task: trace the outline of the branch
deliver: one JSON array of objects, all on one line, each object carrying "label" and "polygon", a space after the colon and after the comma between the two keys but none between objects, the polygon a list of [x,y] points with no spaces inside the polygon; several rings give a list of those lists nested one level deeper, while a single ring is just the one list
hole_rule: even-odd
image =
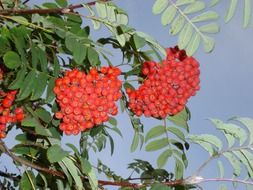
[{"label": "branch", "polygon": [[39,171],[40,171],[50,174],[54,176],[57,176],[61,178],[65,178],[65,175],[61,172],[46,168],[35,164],[21,158],[17,156],[10,151],[2,140],[0,140],[0,149],[1,151],[9,156],[15,161],[19,163],[28,167],[34,168],[35,169]]},{"label": "branch", "polygon": [[[0,15],[19,15],[36,14],[63,14],[71,12],[76,9],[82,8],[84,4],[75,4],[77,5],[71,5],[67,7],[63,8],[59,8],[43,9],[12,9],[0,10]],[[96,5],[94,4],[98,1],[94,1],[86,3],[85,4],[86,5],[91,5],[89,6]],[[103,0],[106,2],[112,0]]]}]

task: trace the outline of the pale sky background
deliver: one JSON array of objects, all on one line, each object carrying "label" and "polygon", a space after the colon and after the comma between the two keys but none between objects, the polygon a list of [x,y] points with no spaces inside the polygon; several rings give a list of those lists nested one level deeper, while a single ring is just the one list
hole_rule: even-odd
[{"label": "pale sky background", "polygon": [[[201,71],[201,89],[194,98],[193,96],[187,105],[190,109],[192,118],[189,123],[191,133],[196,134],[208,133],[217,134],[207,118],[218,118],[225,121],[233,116],[238,116],[253,117],[253,113],[252,109],[253,103],[253,87],[252,83],[253,79],[253,48],[252,37],[253,33],[252,22],[250,28],[246,30],[242,29],[242,11],[240,10],[234,19],[230,23],[225,25],[221,20],[221,32],[215,36],[216,42],[216,49],[210,54],[205,54],[201,48],[194,56],[200,63]],[[156,160],[159,152],[148,153],[143,150],[130,153],[130,149],[133,133],[132,127],[126,114],[117,117],[119,125],[118,125],[124,135],[123,139],[114,134],[115,146],[115,153],[111,157],[108,149],[100,153],[91,155],[91,160],[96,161],[97,157],[101,160],[117,173],[126,177],[130,174],[130,170],[126,170],[128,163],[132,162],[134,158],[137,158],[149,161],[156,166]],[[154,0],[115,0],[114,2],[126,11],[129,16],[130,25],[140,31],[146,32],[155,38],[165,47],[174,46],[176,43],[176,38],[169,35],[169,27],[163,27],[160,23],[160,16],[154,16],[151,12]],[[197,146],[192,146],[188,152],[189,166],[186,173],[186,176],[190,175],[207,157],[207,153]],[[201,175],[208,177],[218,177],[216,165],[210,165]],[[148,119],[142,118],[146,132],[152,127],[163,122],[153,119]],[[202,184],[203,189],[208,190],[217,189],[218,183],[210,183],[206,184]],[[218,8],[222,18],[225,14],[223,10],[227,10],[228,2],[224,1]],[[14,171],[16,170],[6,165],[12,163],[4,159],[2,159],[7,157],[1,157],[0,164],[0,170],[4,165]],[[64,142],[71,142],[77,144],[77,137],[72,136],[68,137],[64,137]],[[91,35],[96,38],[105,34],[100,31],[97,31]],[[229,178],[232,174],[229,165],[225,165]],[[5,141],[11,146],[14,138],[8,137]],[[112,59],[118,64],[121,60],[121,57],[116,56]],[[31,0],[31,3],[40,4],[46,1]],[[171,168],[172,163],[168,163],[166,168]],[[75,0],[69,2],[84,2],[86,1]],[[240,186],[236,189],[245,189],[245,186]]]}]

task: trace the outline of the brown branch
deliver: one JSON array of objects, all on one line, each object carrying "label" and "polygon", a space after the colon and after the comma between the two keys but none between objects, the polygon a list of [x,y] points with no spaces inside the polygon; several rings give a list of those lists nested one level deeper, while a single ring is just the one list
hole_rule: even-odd
[{"label": "brown branch", "polygon": [[[55,176],[65,179],[65,174],[62,172],[46,168],[30,162],[19,157],[12,153],[1,139],[0,140],[0,151],[1,151],[11,157],[14,161],[26,166],[49,174]],[[106,186],[108,185],[113,186],[124,187],[139,188],[151,185],[151,183],[144,183],[146,184],[138,183],[134,183],[126,181],[112,181],[98,180],[98,184],[102,186]],[[185,184],[185,181],[183,180],[173,180],[175,181],[166,182],[162,183],[168,186],[173,186]],[[86,177],[82,177],[83,180],[87,180],[87,178]]]},{"label": "brown branch", "polygon": [[[36,14],[63,14],[71,12],[76,9],[82,8],[84,4],[78,4],[74,5],[71,5],[67,7],[63,8],[59,8],[43,9],[10,9],[0,10],[0,15],[19,15]],[[85,5],[91,5],[89,6],[95,5],[96,1],[92,1],[92,2],[85,3]],[[111,0],[104,0],[106,2]]]},{"label": "brown branch", "polygon": [[0,149],[1,151],[9,156],[15,161],[19,163],[28,167],[30,167],[36,169],[36,170],[44,172],[50,174],[54,176],[57,176],[61,178],[65,178],[65,175],[61,172],[54,170],[43,167],[30,162],[17,156],[10,151],[2,140],[0,140]]}]

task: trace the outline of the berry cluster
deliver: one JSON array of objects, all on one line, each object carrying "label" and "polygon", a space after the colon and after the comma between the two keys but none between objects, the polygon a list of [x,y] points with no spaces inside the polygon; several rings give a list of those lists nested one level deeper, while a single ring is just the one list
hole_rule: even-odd
[{"label": "berry cluster", "polygon": [[128,89],[126,90],[129,97],[129,107],[137,116],[141,116],[143,114],[147,117],[164,118],[168,115],[174,115],[183,110],[188,99],[196,94],[196,91],[200,89],[199,82],[200,84],[199,74],[200,76],[199,63],[192,57],[188,57],[184,50],[180,50],[177,46],[174,48],[168,48],[166,60],[163,60],[162,64],[151,61],[144,63],[142,69],[142,73],[146,78],[141,86],[136,90]]},{"label": "berry cluster", "polygon": [[59,105],[61,110],[54,115],[58,119],[63,119],[60,125],[60,129],[68,135],[74,134],[75,135],[84,130],[91,128],[95,125],[101,124],[102,122],[106,122],[109,118],[108,114],[115,115],[119,112],[115,102],[120,99],[122,95],[120,91],[122,83],[117,77],[122,73],[118,68],[114,67],[102,67],[99,71],[95,68],[90,69],[89,73],[87,74],[76,69],[71,70],[66,72],[63,78],[56,79],[56,85],[54,89],[56,96],[56,100]]},{"label": "berry cluster", "polygon": [[14,113],[11,112],[11,107],[15,99],[15,97],[17,92],[18,91],[14,90],[6,93],[2,91],[0,93],[1,97],[4,97],[2,101],[1,100],[0,111],[0,139],[3,138],[5,138],[6,134],[6,132],[5,134],[7,124],[11,123],[14,124],[23,120],[25,116],[22,108],[16,108],[14,111]]}]

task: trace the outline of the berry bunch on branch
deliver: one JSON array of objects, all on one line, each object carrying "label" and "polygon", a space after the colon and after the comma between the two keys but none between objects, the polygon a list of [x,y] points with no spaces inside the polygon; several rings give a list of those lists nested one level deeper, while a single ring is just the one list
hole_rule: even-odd
[{"label": "berry bunch on branch", "polygon": [[199,75],[200,77],[199,63],[192,57],[187,57],[185,50],[179,50],[177,46],[174,48],[167,48],[167,56],[165,60],[161,63],[150,61],[144,62],[142,69],[142,74],[146,77],[144,81],[137,90],[135,90],[128,88],[127,93],[129,97],[129,107],[137,116],[141,116],[143,114],[147,117],[164,118],[168,115],[175,115],[181,111],[182,111],[185,105],[190,97],[195,95],[200,88],[199,84],[200,80]]},{"label": "berry bunch on branch", "polygon": [[61,119],[60,129],[68,135],[72,134],[76,135],[80,132],[93,127],[109,120],[109,115],[115,115],[119,112],[116,103],[120,99],[122,95],[120,91],[122,83],[118,78],[121,73],[120,69],[113,67],[101,67],[101,69],[91,68],[87,74],[79,70],[75,69],[66,72],[64,77],[56,80],[56,85],[54,89],[61,111],[55,114],[56,118]]}]

